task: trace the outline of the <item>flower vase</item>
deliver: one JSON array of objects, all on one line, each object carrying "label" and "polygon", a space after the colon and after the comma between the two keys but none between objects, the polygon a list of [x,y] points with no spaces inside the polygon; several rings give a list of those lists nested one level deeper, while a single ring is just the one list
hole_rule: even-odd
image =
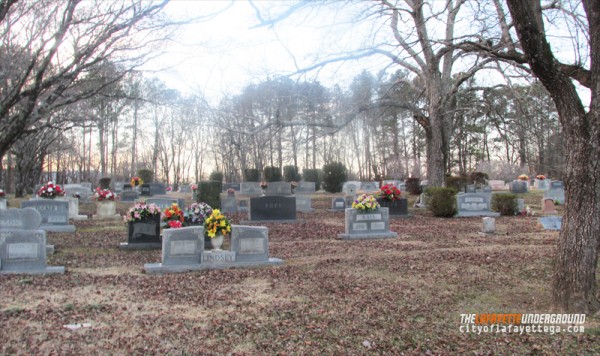
[{"label": "flower vase", "polygon": [[291,195],[294,196],[295,194],[295,189],[293,186],[291,189]]},{"label": "flower vase", "polygon": [[262,188],[262,196],[265,196],[266,194],[266,188]]},{"label": "flower vase", "polygon": [[223,236],[220,232],[219,234],[216,234],[215,237],[211,238],[210,241],[212,246],[214,250],[221,250],[221,247],[223,243]]}]

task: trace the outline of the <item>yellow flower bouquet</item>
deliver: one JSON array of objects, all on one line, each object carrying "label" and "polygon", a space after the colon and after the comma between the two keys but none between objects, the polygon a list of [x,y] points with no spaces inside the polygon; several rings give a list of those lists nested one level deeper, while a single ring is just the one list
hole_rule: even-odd
[{"label": "yellow flower bouquet", "polygon": [[226,216],[221,213],[219,209],[214,209],[209,217],[205,219],[204,223],[204,227],[207,234],[210,238],[215,238],[218,234],[227,235],[231,230],[231,225]]}]

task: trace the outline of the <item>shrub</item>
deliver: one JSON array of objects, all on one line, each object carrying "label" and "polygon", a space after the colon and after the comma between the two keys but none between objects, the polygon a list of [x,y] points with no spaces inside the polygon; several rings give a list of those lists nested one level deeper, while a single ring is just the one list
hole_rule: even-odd
[{"label": "shrub", "polygon": [[453,217],[456,213],[456,200],[455,196],[457,192],[456,190],[451,188],[432,187],[426,189],[425,193],[426,197],[427,207],[435,216],[440,217]]},{"label": "shrub", "polygon": [[323,175],[322,170],[318,169],[304,169],[303,174],[304,176],[304,180],[308,182],[314,182],[316,191],[320,190],[321,183],[322,181],[322,177]]},{"label": "shrub", "polygon": [[111,178],[109,177],[104,177],[99,180],[99,184],[100,188],[104,190],[104,189],[108,189],[110,188]]},{"label": "shrub", "polygon": [[469,183],[474,184],[485,184],[486,182],[489,178],[487,173],[481,172],[471,172],[469,175],[468,179]]},{"label": "shrub", "polygon": [[223,173],[218,171],[214,171],[210,173],[209,179],[210,181],[214,181],[223,182]]},{"label": "shrub", "polygon": [[258,169],[252,168],[248,168],[250,169],[244,169],[243,173],[244,179],[244,181],[249,182],[259,182],[260,178],[260,173]]},{"label": "shrub", "polygon": [[445,183],[447,188],[452,188],[456,190],[457,191],[464,191],[467,184],[467,177],[463,176],[456,177],[450,176],[449,176],[445,178]]},{"label": "shrub", "polygon": [[495,211],[500,212],[501,215],[506,216],[510,216],[515,215],[518,211],[518,206],[517,197],[515,194],[507,193],[497,193],[492,195],[491,206],[492,210]]},{"label": "shrub", "polygon": [[407,178],[405,183],[406,185],[406,189],[410,194],[417,195],[421,194],[420,178]]},{"label": "shrub", "polygon": [[220,207],[220,194],[222,190],[222,181],[201,181],[198,186],[199,186],[199,191],[197,195],[197,202],[204,202],[209,205],[214,209]]},{"label": "shrub", "polygon": [[347,179],[348,175],[347,168],[340,162],[332,162],[323,166],[323,184],[326,191],[330,193],[334,193],[341,192],[344,183]]},{"label": "shrub", "polygon": [[139,171],[138,169],[137,176],[140,177],[143,181],[145,183],[153,183],[153,181],[154,175],[152,170],[148,169],[140,169]]},{"label": "shrub", "polygon": [[296,182],[300,181],[302,177],[301,176],[300,174],[297,166],[288,165],[283,167],[284,175],[284,180],[287,182],[296,181]]},{"label": "shrub", "polygon": [[280,167],[268,166],[264,168],[264,173],[265,181],[270,182],[282,181],[282,175]]}]

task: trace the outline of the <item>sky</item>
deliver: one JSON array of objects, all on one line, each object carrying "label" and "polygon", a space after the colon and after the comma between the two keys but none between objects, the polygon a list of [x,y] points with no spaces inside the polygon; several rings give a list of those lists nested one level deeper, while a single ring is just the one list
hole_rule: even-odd
[{"label": "sky", "polygon": [[[356,26],[350,26],[348,19],[350,13],[328,8],[299,12],[274,26],[258,26],[260,22],[249,2],[174,0],[167,6],[166,11],[169,16],[179,19],[189,16],[200,16],[223,11],[210,19],[186,26],[178,33],[176,39],[165,47],[165,54],[148,64],[145,69],[160,70],[156,75],[170,87],[185,93],[193,93],[200,89],[212,102],[216,101],[226,94],[237,94],[247,84],[260,82],[277,75],[288,75],[314,63],[316,53],[329,53],[346,49],[356,44]],[[300,78],[310,80],[317,79],[326,86],[337,84],[346,87],[357,74],[373,64],[368,61],[332,64],[319,71],[313,71]],[[255,1],[264,11],[282,12],[292,1]],[[330,23],[337,23],[333,28]]]}]

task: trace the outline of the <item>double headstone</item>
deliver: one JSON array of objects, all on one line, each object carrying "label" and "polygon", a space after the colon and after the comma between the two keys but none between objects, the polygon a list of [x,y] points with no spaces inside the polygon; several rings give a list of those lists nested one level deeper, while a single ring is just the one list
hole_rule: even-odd
[{"label": "double headstone", "polygon": [[237,192],[240,192],[241,187],[240,183],[224,183],[222,186],[222,191],[225,192],[229,189],[232,189]]},{"label": "double headstone", "polygon": [[539,180],[541,179],[535,179],[534,185],[534,189],[535,188],[539,190],[547,190],[549,187],[549,183],[548,185],[549,180],[545,179]]},{"label": "double headstone", "polygon": [[268,265],[279,265],[284,263],[281,259],[269,258],[268,229],[263,227],[232,225],[230,250],[205,250],[204,239],[204,230],[202,226],[163,230],[163,234],[161,263],[145,264],[143,269],[149,274],[185,272],[189,271],[206,269],[261,266]]},{"label": "double headstone", "polygon": [[192,190],[190,186],[188,185],[180,185],[178,189],[178,192],[181,193],[188,193],[186,194],[192,193]]},{"label": "double headstone", "polygon": [[43,274],[64,273],[65,269],[63,266],[47,266],[47,257],[46,234],[44,230],[39,229],[42,218],[38,211],[31,208],[17,209],[12,208],[5,210],[0,210],[0,274]]},{"label": "double headstone", "polygon": [[502,180],[490,180],[488,183],[489,185],[493,191],[500,191],[507,190],[506,185],[506,183]]},{"label": "double headstone", "polygon": [[377,182],[361,182],[360,187],[360,191],[362,191],[364,193],[373,193],[379,191],[379,183]]},{"label": "double headstone", "polygon": [[397,233],[389,231],[389,212],[388,208],[380,208],[374,211],[366,212],[348,207],[345,211],[345,233],[341,234],[338,234],[338,239],[347,240],[373,239],[392,238],[397,237]]},{"label": "double headstone", "polygon": [[261,195],[263,191],[261,187],[259,182],[241,182],[240,185],[240,194],[245,195],[253,196],[257,196]]},{"label": "double headstone", "polygon": [[63,186],[64,194],[65,192],[65,197],[79,197],[80,201],[85,203],[88,202],[92,195],[91,188],[87,186],[83,186],[82,184],[67,184]]},{"label": "double headstone", "polygon": [[275,196],[290,196],[291,194],[291,184],[288,182],[269,182],[266,191],[266,195]]},{"label": "double headstone", "polygon": [[528,183],[527,181],[519,180],[514,180],[510,185],[510,189],[511,193],[516,194],[523,194],[528,192]]},{"label": "double headstone", "polygon": [[32,208],[38,211],[42,218],[40,229],[47,231],[58,232],[75,232],[75,225],[69,225],[69,202],[53,199],[45,199],[41,198],[39,199],[33,199],[21,202],[21,208]]},{"label": "double headstone", "polygon": [[298,195],[311,195],[315,193],[316,191],[316,187],[315,182],[300,181],[302,182],[298,182],[298,184],[296,188],[295,189],[295,194]]},{"label": "double headstone", "polygon": [[139,195],[136,191],[132,190],[123,190],[120,196],[121,201],[126,202],[132,202],[136,201],[139,197]]},{"label": "double headstone", "polygon": [[457,210],[458,212],[456,216],[459,217],[486,216],[495,217],[500,216],[500,212],[491,212],[491,199],[492,195],[489,193],[459,193],[456,197]]},{"label": "double headstone", "polygon": [[274,196],[267,196],[263,197],[250,198],[249,219],[248,223],[257,222],[264,222],[295,223],[301,221],[296,219],[296,201],[295,197]]}]

